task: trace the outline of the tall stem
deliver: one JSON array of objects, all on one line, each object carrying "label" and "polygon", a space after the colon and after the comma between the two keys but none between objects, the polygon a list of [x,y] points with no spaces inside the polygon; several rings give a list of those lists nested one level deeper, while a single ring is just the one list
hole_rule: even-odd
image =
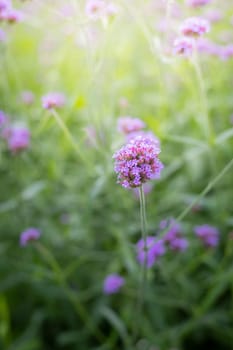
[{"label": "tall stem", "polygon": [[143,321],[143,310],[145,299],[147,280],[147,243],[146,222],[146,211],[145,200],[145,196],[143,188],[143,184],[139,188],[140,210],[140,211],[141,232],[142,236],[145,255],[141,274],[141,282],[140,284],[138,298],[137,307],[136,326],[135,324],[134,334],[133,338],[136,340],[138,334],[139,322],[142,323]]}]

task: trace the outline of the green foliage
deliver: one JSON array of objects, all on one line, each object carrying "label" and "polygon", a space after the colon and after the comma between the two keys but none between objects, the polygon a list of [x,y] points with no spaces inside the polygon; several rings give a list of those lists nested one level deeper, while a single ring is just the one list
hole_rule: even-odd
[{"label": "green foliage", "polygon": [[[155,30],[154,25],[165,13],[148,13],[149,1],[136,1],[134,5],[122,0],[118,2],[121,12],[108,23],[87,20],[83,12],[84,1],[68,1],[76,10],[74,18],[62,16],[59,10],[63,2],[44,1],[26,2],[20,5],[28,15],[24,22],[7,28],[9,39],[7,43],[0,43],[0,109],[9,115],[12,123],[22,122],[31,129],[31,144],[29,149],[17,155],[12,155],[1,138],[0,143],[0,233],[0,350],[63,350],[159,349],[163,350],[178,349],[186,350],[211,348],[216,350],[233,349],[233,267],[232,156],[233,134],[230,116],[233,112],[232,93],[232,60],[224,61],[204,54],[200,59],[212,136],[206,138],[202,90],[191,60],[166,55],[167,37]],[[130,115],[141,118],[160,139],[162,148],[161,159],[165,166],[161,179],[155,182],[152,192],[147,195],[146,200],[148,235],[157,234],[160,220],[176,216],[181,222],[185,236],[189,241],[189,249],[182,253],[167,252],[149,272],[144,311],[140,318],[138,344],[132,343],[136,314],[140,276],[140,267],[136,259],[135,244],[140,238],[139,202],[133,193],[116,184],[112,155],[125,141],[117,129],[117,118],[122,115]],[[213,249],[205,249],[193,233],[194,226],[206,223],[218,227],[220,234],[220,245]],[[52,114],[41,107],[41,96],[51,91],[61,91],[67,95],[67,104],[57,112],[65,129]],[[118,295],[105,296],[102,290],[105,277],[112,272],[120,273],[127,282]],[[40,240],[23,248],[19,246],[20,233],[29,227],[38,227],[42,232]],[[232,4],[220,4],[225,14],[224,21],[216,25],[212,33],[213,38],[222,34],[233,12]],[[23,104],[19,96],[24,89],[35,93],[35,101],[29,107]],[[96,29],[96,39],[83,41],[89,27]],[[89,126],[95,130],[96,140],[88,139],[86,130]],[[166,30],[175,32],[179,22],[172,19]],[[185,16],[191,15],[192,10],[186,10]],[[195,212],[194,204],[201,206]],[[122,98],[128,101],[122,105]]]}]

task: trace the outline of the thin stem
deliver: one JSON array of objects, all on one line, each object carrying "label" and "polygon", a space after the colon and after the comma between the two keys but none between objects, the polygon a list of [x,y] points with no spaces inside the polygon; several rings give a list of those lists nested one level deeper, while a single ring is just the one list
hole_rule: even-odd
[{"label": "thin stem", "polygon": [[214,139],[214,133],[210,123],[208,107],[207,100],[206,91],[201,66],[199,62],[198,52],[197,51],[196,42],[195,42],[193,58],[193,63],[198,82],[198,83],[200,90],[200,97],[202,106],[203,118],[204,123],[202,123],[202,119],[200,122],[201,128],[204,124],[204,128],[205,136],[207,140],[210,145],[213,143]]},{"label": "thin stem", "polygon": [[52,109],[51,112],[59,126],[64,133],[78,155],[82,160],[83,161],[86,163],[88,162],[86,158],[85,160],[80,149],[74,139],[71,133],[62,119],[58,113],[55,109]]},{"label": "thin stem", "polygon": [[136,322],[134,332],[133,339],[137,340],[136,339],[138,334],[139,322],[142,323],[143,321],[143,310],[145,299],[146,290],[147,284],[147,254],[148,250],[147,245],[146,221],[146,211],[145,200],[145,196],[143,188],[143,184],[139,188],[140,210],[140,214],[141,230],[142,236],[145,255],[141,273],[141,281],[139,289],[138,299],[137,306]]}]

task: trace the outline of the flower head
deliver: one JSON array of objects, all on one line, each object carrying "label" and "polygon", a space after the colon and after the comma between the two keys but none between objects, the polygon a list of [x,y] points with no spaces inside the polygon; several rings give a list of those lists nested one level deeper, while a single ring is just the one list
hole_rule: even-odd
[{"label": "flower head", "polygon": [[187,0],[187,4],[190,6],[195,7],[203,6],[211,2],[211,0]]},{"label": "flower head", "polygon": [[163,166],[158,157],[160,149],[152,140],[147,138],[143,138],[139,136],[133,139],[113,155],[113,157],[115,160],[115,165],[114,169],[118,176],[118,181],[123,187],[128,188],[133,188],[138,187],[149,180],[159,178]]},{"label": "flower head", "polygon": [[20,244],[21,246],[25,246],[31,241],[38,240],[40,238],[40,234],[41,235],[39,230],[35,228],[28,228],[28,229],[22,232],[20,236]]},{"label": "flower head", "polygon": [[158,240],[153,236],[148,236],[146,239],[146,244],[145,246],[144,239],[140,239],[137,244],[136,246],[137,254],[137,259],[142,266],[145,262],[146,259],[146,264],[147,268],[149,268],[153,266],[159,256],[161,256],[165,254],[165,249],[164,245],[163,240]]},{"label": "flower head", "polygon": [[23,19],[23,13],[20,11],[12,8],[8,8],[10,9],[5,10],[2,15],[2,19],[6,20],[7,21],[10,23],[14,23],[21,22]]},{"label": "flower head", "polygon": [[173,52],[176,56],[178,54],[187,57],[191,56],[193,49],[194,43],[192,39],[184,36],[185,37],[182,37],[176,38],[173,44]]},{"label": "flower head", "polygon": [[187,36],[196,37],[201,36],[206,33],[208,33],[210,29],[210,25],[208,21],[202,18],[196,17],[192,17],[187,19],[186,19],[181,26],[180,30],[183,35]]},{"label": "flower head", "polygon": [[97,19],[101,17],[104,13],[106,5],[104,1],[102,0],[88,0],[85,9],[86,15],[92,19]]},{"label": "flower head", "polygon": [[105,294],[114,294],[118,292],[125,283],[125,279],[119,275],[117,274],[111,274],[106,277],[104,281],[103,290]]},{"label": "flower head", "polygon": [[11,127],[7,136],[8,147],[13,154],[15,154],[23,150],[28,148],[30,143],[30,133],[28,129],[24,127],[20,127],[16,126],[15,127]]},{"label": "flower head", "polygon": [[163,220],[160,224],[160,229],[165,230],[167,227],[167,230],[163,237],[163,241],[169,246],[171,250],[176,251],[183,251],[187,249],[188,247],[188,240],[182,237],[182,230],[180,224],[176,222],[173,218],[169,220]]},{"label": "flower head", "polygon": [[43,108],[47,109],[60,108],[65,104],[65,98],[64,94],[57,92],[52,92],[45,95],[42,98],[42,102]]},{"label": "flower head", "polygon": [[160,140],[155,136],[153,132],[149,131],[140,130],[138,131],[131,132],[126,135],[127,142],[128,142],[137,137],[139,137],[149,139],[156,144],[157,147],[160,148]]},{"label": "flower head", "polygon": [[129,116],[123,116],[125,117],[120,117],[118,120],[118,130],[123,133],[126,134],[132,133],[133,132],[137,132],[142,129],[145,128],[145,123],[141,120],[138,118],[133,118]]},{"label": "flower head", "polygon": [[217,228],[206,224],[203,225],[195,227],[194,231],[197,236],[201,239],[204,244],[205,245],[209,247],[216,247],[219,241],[219,232]]}]

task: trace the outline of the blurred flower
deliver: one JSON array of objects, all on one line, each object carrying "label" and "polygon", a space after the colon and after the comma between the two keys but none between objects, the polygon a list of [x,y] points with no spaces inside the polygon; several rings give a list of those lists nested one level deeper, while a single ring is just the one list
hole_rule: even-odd
[{"label": "blurred flower", "polygon": [[113,157],[115,160],[115,165],[114,169],[118,176],[118,181],[123,187],[127,188],[131,188],[138,187],[149,180],[158,178],[160,177],[160,173],[163,168],[163,166],[158,157],[160,149],[152,140],[147,138],[143,138],[139,136],[133,139],[113,155]]},{"label": "blurred flower", "polygon": [[64,94],[57,92],[52,92],[45,95],[42,98],[42,102],[43,108],[47,109],[60,108],[65,104],[65,98]]},{"label": "blurred flower", "polygon": [[187,0],[187,3],[189,6],[196,7],[205,5],[211,2],[211,0]]},{"label": "blurred flower", "polygon": [[178,251],[183,251],[187,249],[188,247],[188,240],[182,237],[182,232],[180,224],[177,222],[172,218],[172,219],[165,220],[161,221],[160,225],[160,229],[163,230],[168,229],[164,235],[163,237],[163,241],[168,244],[171,250]]},{"label": "blurred flower", "polygon": [[144,128],[145,126],[145,124],[141,119],[137,118],[133,118],[129,116],[123,116],[125,117],[120,117],[118,120],[118,130],[123,133],[126,134],[138,131]]},{"label": "blurred flower", "polygon": [[103,290],[105,294],[114,294],[118,292],[125,283],[125,279],[119,275],[117,274],[111,274],[106,277],[104,281]]},{"label": "blurred flower", "polygon": [[155,136],[153,132],[149,131],[139,130],[141,131],[136,131],[128,133],[126,136],[127,142],[128,142],[135,138],[139,137],[149,139],[158,147],[160,148],[160,140]]},{"label": "blurred flower", "polygon": [[0,12],[2,12],[10,8],[11,8],[12,4],[11,5],[11,0],[0,0]]},{"label": "blurred flower", "polygon": [[176,56],[178,54],[187,57],[191,56],[193,49],[194,43],[192,39],[187,37],[178,37],[180,38],[176,38],[173,44],[173,52]]},{"label": "blurred flower", "polygon": [[23,20],[23,16],[24,17],[22,12],[18,10],[12,8],[8,8],[10,9],[5,10],[2,15],[2,19],[3,19],[9,22],[10,23],[14,23],[21,22]]},{"label": "blurred flower", "polygon": [[188,36],[197,37],[209,32],[210,28],[210,25],[208,21],[202,18],[196,17],[193,17],[186,19],[183,23],[180,28],[181,33],[186,36]]},{"label": "blurred flower", "polygon": [[217,228],[206,224],[203,224],[205,225],[197,226],[194,229],[195,234],[202,240],[205,245],[209,247],[216,247],[219,241],[219,232]]},{"label": "blurred flower", "polygon": [[20,238],[20,244],[21,246],[25,246],[31,241],[38,240],[40,238],[40,234],[41,235],[39,230],[35,228],[28,228],[27,230],[21,233]]},{"label": "blurred flower", "polygon": [[21,94],[21,98],[24,104],[29,105],[33,103],[35,99],[35,98],[34,94],[30,91],[23,91]]},{"label": "blurred flower", "polygon": [[13,154],[15,154],[29,147],[30,139],[30,133],[28,129],[24,127],[18,127],[14,126],[16,127],[12,127],[9,129],[8,138],[7,136],[8,147]]},{"label": "blurred flower", "polygon": [[87,146],[92,147],[96,147],[97,143],[97,137],[96,130],[93,125],[89,125],[84,128],[84,129],[86,136],[85,142]]},{"label": "blurred flower", "polygon": [[8,39],[7,38],[6,34],[4,30],[0,28],[0,42],[4,42]]},{"label": "blurred flower", "polygon": [[217,22],[220,21],[223,17],[223,16],[222,12],[218,9],[210,9],[205,15],[205,16],[209,21],[215,23],[213,22]]},{"label": "blurred flower", "polygon": [[156,237],[152,236],[148,236],[146,239],[146,245],[145,247],[144,239],[140,239],[137,244],[136,246],[137,254],[137,259],[142,266],[145,262],[145,258],[146,260],[146,264],[147,268],[149,268],[153,266],[159,256],[161,256],[165,254],[165,249],[164,245],[163,240],[157,240]]},{"label": "blurred flower", "polygon": [[87,1],[85,9],[86,15],[92,19],[99,19],[104,13],[105,7],[106,5],[104,1],[102,0],[90,0],[88,1]]}]

